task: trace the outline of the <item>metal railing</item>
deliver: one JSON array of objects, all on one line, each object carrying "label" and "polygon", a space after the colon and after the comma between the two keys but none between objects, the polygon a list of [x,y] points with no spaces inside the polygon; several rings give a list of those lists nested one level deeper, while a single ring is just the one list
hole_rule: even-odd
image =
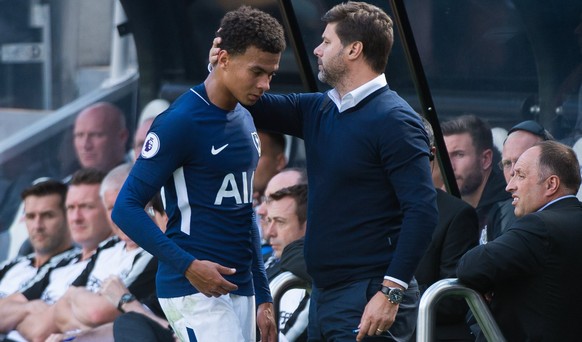
[{"label": "metal railing", "polygon": [[[459,283],[458,279],[450,278],[438,281],[427,289],[423,295],[420,301],[417,325],[417,342],[431,341],[435,333],[435,327],[436,309],[439,301],[443,298],[451,296],[459,296],[464,298],[467,302],[472,312],[484,335],[488,341],[502,342],[506,341],[482,296],[477,292]],[[305,281],[296,276],[290,272],[283,272],[272,280],[269,284],[270,289],[273,299],[276,322],[279,322],[279,307],[281,299],[287,291],[294,288],[309,289],[310,285]]]},{"label": "metal railing", "polygon": [[505,339],[489,310],[483,298],[478,292],[460,284],[458,280],[454,278],[449,278],[438,281],[428,288],[423,295],[420,301],[417,325],[417,342],[431,341],[434,335],[435,329],[436,308],[440,299],[450,296],[460,296],[465,298],[483,333],[488,341],[503,342]]}]

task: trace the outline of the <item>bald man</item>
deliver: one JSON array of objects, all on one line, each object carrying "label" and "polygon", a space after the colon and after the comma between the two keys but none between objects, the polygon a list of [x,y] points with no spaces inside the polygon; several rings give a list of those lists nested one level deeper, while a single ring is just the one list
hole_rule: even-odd
[{"label": "bald man", "polygon": [[104,172],[108,172],[116,166],[124,162],[125,156],[125,148],[129,134],[126,126],[125,117],[122,111],[113,104],[104,102],[99,102],[88,107],[79,113],[76,119],[74,127],[74,145],[76,154],[80,164],[84,168],[94,168]]},{"label": "bald man", "polygon": [[[521,155],[525,151],[540,141],[554,140],[551,134],[538,123],[531,120],[527,120],[517,124],[510,129],[507,137],[503,144],[501,160],[499,166],[503,172],[507,184],[510,181],[516,161]],[[488,221],[488,241],[491,241],[503,234],[513,223],[516,219],[512,204],[513,199],[511,198],[497,204],[497,208],[493,209]]]}]

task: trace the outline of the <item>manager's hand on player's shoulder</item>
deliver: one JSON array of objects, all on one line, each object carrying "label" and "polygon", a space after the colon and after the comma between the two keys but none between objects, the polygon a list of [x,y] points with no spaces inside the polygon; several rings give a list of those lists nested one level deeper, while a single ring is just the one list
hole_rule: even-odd
[{"label": "manager's hand on player's shoulder", "polygon": [[238,286],[226,280],[222,275],[231,275],[237,271],[233,268],[229,268],[210,261],[195,259],[190,265],[185,274],[186,277],[193,286],[201,293],[209,297],[218,297],[229,293],[238,289]]}]

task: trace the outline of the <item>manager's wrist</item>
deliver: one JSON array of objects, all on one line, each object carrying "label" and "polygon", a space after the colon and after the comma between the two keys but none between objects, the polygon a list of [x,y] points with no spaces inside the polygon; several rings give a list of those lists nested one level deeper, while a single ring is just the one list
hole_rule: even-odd
[{"label": "manager's wrist", "polygon": [[386,298],[389,302],[393,304],[398,305],[403,301],[404,297],[404,290],[400,287],[392,287],[384,285],[382,285],[380,291]]}]

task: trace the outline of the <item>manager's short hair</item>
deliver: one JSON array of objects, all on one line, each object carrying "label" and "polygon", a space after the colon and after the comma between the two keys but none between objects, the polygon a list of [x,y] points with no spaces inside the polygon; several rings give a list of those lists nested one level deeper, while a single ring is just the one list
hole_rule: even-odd
[{"label": "manager's short hair", "polygon": [[321,20],[327,24],[336,23],[336,33],[343,46],[358,41],[362,42],[363,48],[363,55],[368,64],[375,73],[384,73],[390,53],[394,42],[393,27],[393,21],[381,8],[364,2],[360,2],[348,1],[350,2],[338,4],[325,13]]}]

